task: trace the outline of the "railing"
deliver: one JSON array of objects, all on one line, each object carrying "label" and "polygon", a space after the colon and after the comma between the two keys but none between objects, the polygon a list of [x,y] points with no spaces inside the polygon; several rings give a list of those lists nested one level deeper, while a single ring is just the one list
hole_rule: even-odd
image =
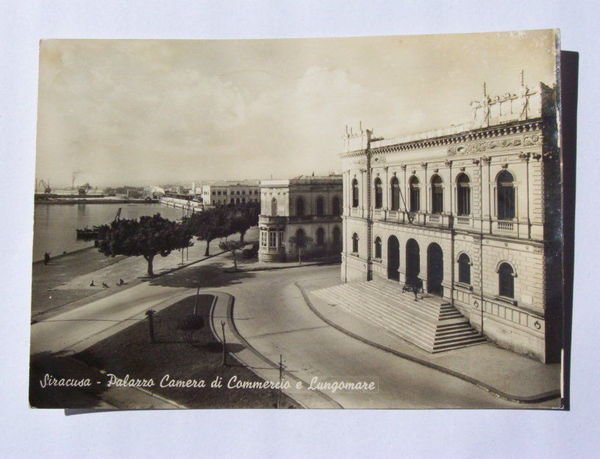
[{"label": "railing", "polygon": [[498,228],[499,230],[503,230],[512,231],[513,229],[513,222],[511,221],[498,221]]},{"label": "railing", "polygon": [[283,216],[276,216],[260,215],[259,218],[259,224],[280,224],[285,223],[287,217]]}]

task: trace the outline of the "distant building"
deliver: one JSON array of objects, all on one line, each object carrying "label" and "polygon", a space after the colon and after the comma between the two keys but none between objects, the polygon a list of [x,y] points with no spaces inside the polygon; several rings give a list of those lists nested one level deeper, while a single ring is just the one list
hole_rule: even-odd
[{"label": "distant building", "polygon": [[296,260],[300,257],[311,258],[340,253],[342,246],[342,178],[339,174],[329,176],[303,176],[287,180],[265,180],[260,183],[261,211],[259,219],[260,238],[259,253],[259,261],[275,261]]},{"label": "distant building", "polygon": [[562,317],[562,252],[560,151],[557,142],[556,91],[542,84],[533,90],[523,87],[520,95],[493,99],[487,96],[474,109],[474,121],[470,125],[398,139],[375,139],[370,131],[347,135],[347,149],[342,155],[344,184],[344,243],[341,272],[343,282],[369,281],[375,276],[404,286],[421,285],[427,293],[448,301],[480,332],[503,347],[532,356],[544,362],[560,362]]},{"label": "distant building", "polygon": [[260,201],[259,186],[258,182],[214,182],[216,183],[202,185],[200,195],[204,204],[210,206],[218,206],[232,204],[259,203]]}]

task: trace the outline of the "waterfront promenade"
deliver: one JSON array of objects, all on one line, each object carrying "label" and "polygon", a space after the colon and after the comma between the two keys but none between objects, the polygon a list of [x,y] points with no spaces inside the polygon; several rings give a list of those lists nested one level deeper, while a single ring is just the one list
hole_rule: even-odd
[{"label": "waterfront promenade", "polygon": [[[122,291],[138,284],[147,278],[147,263],[143,257],[127,257],[123,256],[107,257],[94,248],[88,248],[52,259],[47,266],[40,262],[33,263],[32,272],[32,321],[38,321],[81,305]],[[194,240],[194,245],[183,251],[175,251],[166,257],[157,256],[154,260],[154,272],[157,277],[173,270],[205,259],[206,242]],[[219,239],[210,242],[210,256],[220,253]],[[245,240],[251,242],[256,239],[257,231],[252,229],[246,235]],[[238,239],[239,235],[231,235],[229,239]],[[117,286],[121,278],[126,285]],[[101,283],[106,283],[108,288],[103,287]],[[92,279],[95,285],[91,286]]]}]

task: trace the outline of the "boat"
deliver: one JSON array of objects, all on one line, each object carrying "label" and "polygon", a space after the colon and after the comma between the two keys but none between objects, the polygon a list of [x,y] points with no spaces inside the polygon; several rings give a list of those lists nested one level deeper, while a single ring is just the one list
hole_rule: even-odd
[{"label": "boat", "polygon": [[94,229],[86,228],[80,229],[76,229],[77,237],[78,240],[95,240],[98,236],[99,232],[97,227],[92,228]]}]

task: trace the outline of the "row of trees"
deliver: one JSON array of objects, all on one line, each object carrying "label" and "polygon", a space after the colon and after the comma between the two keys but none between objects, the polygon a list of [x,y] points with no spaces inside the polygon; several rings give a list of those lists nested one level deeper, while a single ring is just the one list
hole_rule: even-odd
[{"label": "row of trees", "polygon": [[118,219],[109,224],[97,227],[98,233],[96,243],[100,252],[107,256],[123,255],[128,256],[143,256],[148,265],[147,270],[148,276],[153,277],[153,262],[156,256],[167,256],[174,250],[184,249],[193,245],[192,238],[205,241],[206,245],[205,255],[208,256],[211,241],[237,233],[240,233],[240,243],[235,247],[240,247],[243,243],[247,230],[258,223],[259,207],[256,203],[245,204],[207,209],[202,212],[194,214],[180,222],[168,220],[159,214],[152,216],[144,216],[137,219]]}]

